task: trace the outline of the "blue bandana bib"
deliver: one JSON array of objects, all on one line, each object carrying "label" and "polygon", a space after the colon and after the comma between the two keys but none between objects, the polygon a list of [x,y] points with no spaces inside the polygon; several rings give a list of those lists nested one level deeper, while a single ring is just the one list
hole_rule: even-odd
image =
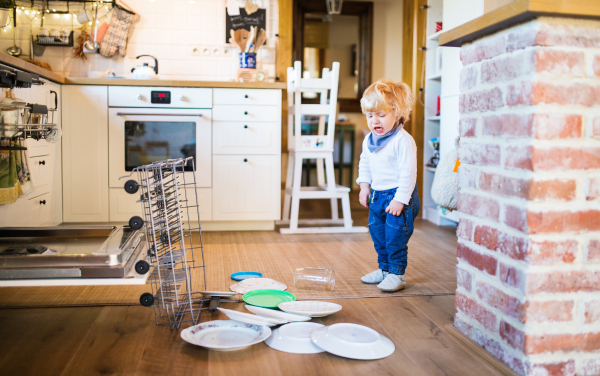
[{"label": "blue bandana bib", "polygon": [[375,134],[371,132],[368,139],[368,148],[371,153],[374,153],[384,148],[394,135],[403,127],[403,123],[398,122],[394,126],[389,132],[385,134],[380,136]]}]

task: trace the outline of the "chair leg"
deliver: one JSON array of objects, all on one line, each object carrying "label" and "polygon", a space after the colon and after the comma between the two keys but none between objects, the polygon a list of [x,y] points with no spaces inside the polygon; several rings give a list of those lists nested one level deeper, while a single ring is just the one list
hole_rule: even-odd
[{"label": "chair leg", "polygon": [[301,185],[302,165],[303,161],[301,157],[295,156],[294,168],[294,172],[292,186],[291,208],[290,221],[290,229],[297,229],[298,225],[299,209]]},{"label": "chair leg", "polygon": [[342,208],[344,224],[344,227],[349,228],[353,227],[352,226],[352,222],[350,206],[349,193],[347,192],[346,191],[342,197]]},{"label": "chair leg", "polygon": [[[327,189],[331,191],[336,191],[335,175],[334,170],[333,155],[328,155],[325,159],[325,167],[327,179]],[[338,210],[338,205],[337,198],[332,198],[330,201],[332,219],[334,220],[339,219]]]},{"label": "chair leg", "polygon": [[324,185],[325,183],[324,163],[324,159],[320,158],[321,159],[316,159],[317,173],[317,185],[320,186]]},{"label": "chair leg", "polygon": [[290,212],[291,192],[292,182],[294,171],[294,153],[289,151],[288,158],[288,162],[286,178],[286,184],[284,196],[283,211],[283,215],[282,220],[290,220]]}]

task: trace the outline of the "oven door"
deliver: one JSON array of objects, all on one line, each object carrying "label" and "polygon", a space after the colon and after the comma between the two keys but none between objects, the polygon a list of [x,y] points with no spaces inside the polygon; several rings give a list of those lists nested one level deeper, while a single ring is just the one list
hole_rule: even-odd
[{"label": "oven door", "polygon": [[161,160],[194,156],[195,172],[191,171],[191,165],[185,177],[188,182],[195,175],[197,187],[211,187],[211,155],[211,110],[191,109],[136,108],[109,108],[109,187],[123,187],[126,180],[118,178],[130,174],[133,168]]}]

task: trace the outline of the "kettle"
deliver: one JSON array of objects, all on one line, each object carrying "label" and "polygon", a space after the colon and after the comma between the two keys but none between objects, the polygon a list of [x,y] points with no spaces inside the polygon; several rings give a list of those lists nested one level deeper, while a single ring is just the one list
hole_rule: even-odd
[{"label": "kettle", "polygon": [[143,65],[138,66],[132,69],[132,79],[156,79],[158,72],[158,63],[157,59],[153,56],[149,55],[140,55],[135,58],[138,59],[145,56],[153,58],[155,64],[152,68],[148,63],[143,63]]}]

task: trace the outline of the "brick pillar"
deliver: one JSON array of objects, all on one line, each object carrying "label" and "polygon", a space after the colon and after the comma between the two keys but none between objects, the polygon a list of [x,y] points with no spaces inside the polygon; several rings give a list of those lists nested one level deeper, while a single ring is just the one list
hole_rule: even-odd
[{"label": "brick pillar", "polygon": [[555,18],[540,18],[482,38],[461,48],[463,67],[460,78],[460,192],[458,204],[461,220],[458,229],[458,254],[455,326],[521,375],[600,375],[600,22]]}]

